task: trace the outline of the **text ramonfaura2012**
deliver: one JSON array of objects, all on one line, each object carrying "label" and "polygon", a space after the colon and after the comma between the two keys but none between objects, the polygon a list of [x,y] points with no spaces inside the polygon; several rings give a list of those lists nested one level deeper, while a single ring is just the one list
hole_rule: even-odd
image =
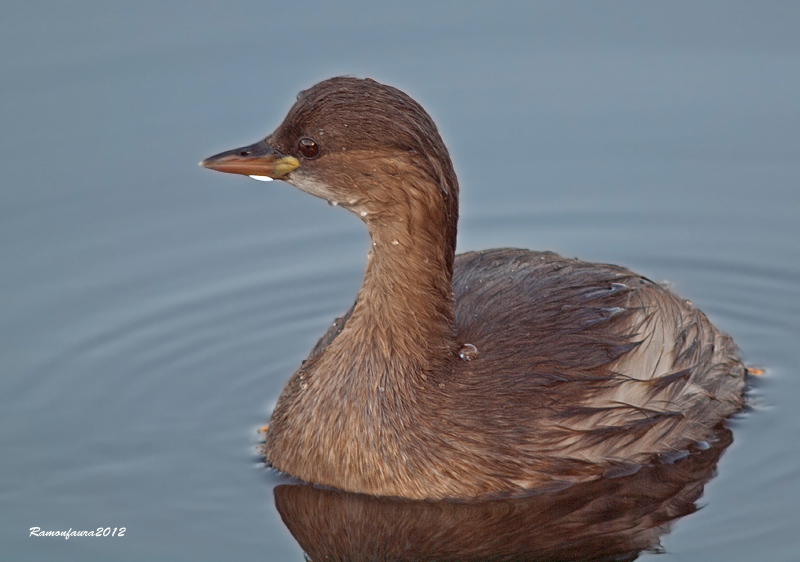
[{"label": "text ramonfaura2012", "polygon": [[123,537],[126,531],[126,527],[99,527],[95,530],[91,531],[82,530],[76,531],[71,528],[67,531],[44,531],[39,527],[31,527],[29,536],[44,537],[62,537],[68,539],[74,537]]}]

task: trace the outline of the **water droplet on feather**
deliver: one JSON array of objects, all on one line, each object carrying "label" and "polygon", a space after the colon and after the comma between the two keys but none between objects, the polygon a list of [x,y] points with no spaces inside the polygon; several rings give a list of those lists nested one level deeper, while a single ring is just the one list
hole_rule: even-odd
[{"label": "water droplet on feather", "polygon": [[459,349],[459,356],[462,360],[469,361],[478,357],[478,351],[477,347],[472,344],[466,343]]},{"label": "water droplet on feather", "polygon": [[608,296],[622,292],[631,290],[631,287],[626,284],[622,283],[610,283],[610,286],[607,288],[596,289],[588,292],[584,294],[585,298],[589,299]]}]

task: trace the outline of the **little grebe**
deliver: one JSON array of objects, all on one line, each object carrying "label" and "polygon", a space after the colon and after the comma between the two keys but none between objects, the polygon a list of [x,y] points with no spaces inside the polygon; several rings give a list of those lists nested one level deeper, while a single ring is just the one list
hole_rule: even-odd
[{"label": "little grebe", "polygon": [[732,340],[714,328],[703,314],[661,286],[618,266],[588,263],[545,252],[503,248],[455,255],[459,187],[449,154],[429,114],[405,93],[371,79],[329,78],[301,93],[282,124],[265,140],[208,158],[200,165],[220,171],[281,180],[353,212],[366,223],[373,244],[356,304],[329,329],[285,387],[264,437],[266,458],[273,467],[303,480],[355,492],[413,498],[447,498],[516,493],[633,472],[644,464],[675,459],[742,406],[746,372]]}]

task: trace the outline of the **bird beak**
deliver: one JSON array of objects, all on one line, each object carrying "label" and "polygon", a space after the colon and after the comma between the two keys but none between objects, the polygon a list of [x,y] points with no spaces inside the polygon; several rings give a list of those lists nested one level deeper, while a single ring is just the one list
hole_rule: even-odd
[{"label": "bird beak", "polygon": [[284,155],[273,148],[263,140],[254,144],[220,153],[210,157],[200,162],[200,166],[222,172],[254,176],[258,179],[281,179],[301,165],[296,157]]}]

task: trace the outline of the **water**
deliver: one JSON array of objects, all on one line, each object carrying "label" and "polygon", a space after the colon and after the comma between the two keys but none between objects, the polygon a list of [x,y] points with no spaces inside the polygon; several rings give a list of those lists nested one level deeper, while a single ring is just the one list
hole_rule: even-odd
[{"label": "water", "polygon": [[[0,296],[3,314],[0,323],[0,553],[5,560],[103,560],[259,558],[302,561],[302,548],[315,548],[295,525],[297,509],[322,502],[258,466],[257,436],[285,381],[334,318],[351,305],[359,284],[369,244],[360,220],[277,182],[268,183],[211,173],[196,166],[207,155],[255,141],[278,125],[299,90],[335,73],[370,76],[405,89],[431,112],[450,148],[463,187],[459,250],[512,246],[554,250],[569,256],[626,265],[654,279],[668,281],[736,339],[747,361],[767,370],[752,392],[753,410],[732,420],[733,440],[699,501],[703,509],[678,520],[660,540],[666,555],[643,553],[640,560],[800,560],[800,451],[794,444],[800,430],[798,361],[800,357],[800,136],[800,10],[792,3],[616,3],[612,5],[519,2],[494,9],[479,3],[412,3],[390,7],[364,3],[168,3],[38,2],[7,6],[0,25],[0,171]],[[29,538],[33,526],[46,530],[127,528],[122,538]],[[389,524],[402,507],[384,508],[372,519]],[[368,530],[351,521],[352,537]]]}]

